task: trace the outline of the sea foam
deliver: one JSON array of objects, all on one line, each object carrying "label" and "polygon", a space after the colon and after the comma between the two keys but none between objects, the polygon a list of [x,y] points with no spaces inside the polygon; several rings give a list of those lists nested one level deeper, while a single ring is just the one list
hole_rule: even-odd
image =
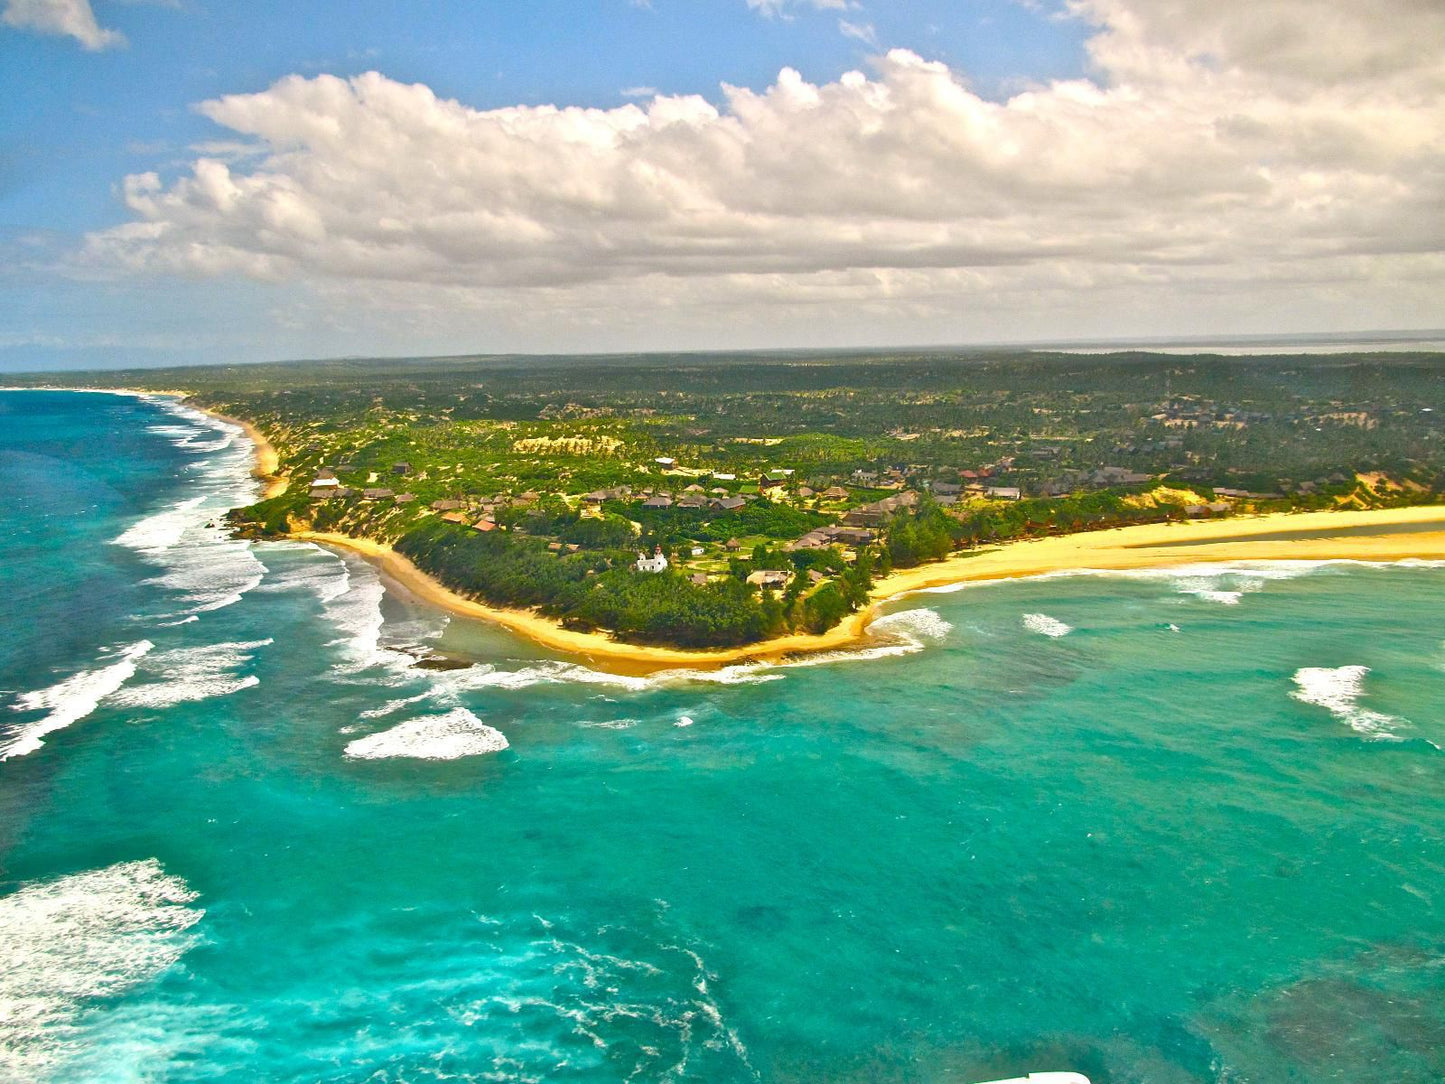
[{"label": "sea foam", "polygon": [[1297,670],[1293,678],[1297,689],[1290,694],[1301,702],[1324,708],[1337,718],[1370,740],[1403,741],[1403,737],[1391,729],[1405,722],[1397,717],[1360,707],[1357,702],[1364,692],[1364,680],[1371,668],[1361,665],[1348,665],[1336,668],[1309,667]]},{"label": "sea foam", "polygon": [[102,657],[103,666],[79,673],[47,688],[21,694],[11,705],[12,710],[21,712],[46,711],[45,715],[38,720],[16,727],[0,741],[0,761],[33,753],[42,747],[44,736],[69,726],[93,713],[103,700],[115,693],[135,674],[139,660],[153,649],[151,641],[141,641],[111,651]]},{"label": "sea foam", "polygon": [[81,1015],[101,999],[113,998],[156,977],[177,961],[195,941],[189,932],[205,912],[190,905],[198,898],[181,879],[167,874],[155,859],[120,864],[24,886],[0,900],[0,942],[5,945],[5,966],[0,969],[0,1076],[15,1081],[36,1079],[73,1049]]},{"label": "sea foam", "polygon": [[151,426],[150,430],[168,438],[173,445],[196,457],[181,468],[185,497],[136,521],[113,540],[113,544],[132,550],[142,561],[157,568],[160,574],[144,582],[181,595],[182,609],[164,616],[175,619],[230,606],[261,583],[266,569],[252,554],[250,543],[229,538],[219,522],[229,509],[250,503],[257,494],[257,482],[252,476],[252,450],[241,429],[169,400],[152,398],[148,400],[183,423]]},{"label": "sea foam", "polygon": [[412,758],[434,760],[450,760],[499,752],[508,748],[508,741],[501,732],[483,723],[466,708],[456,708],[443,715],[414,718],[385,731],[352,741],[346,746],[345,756],[354,759]]},{"label": "sea foam", "polygon": [[110,698],[111,702],[125,706],[157,708],[227,696],[259,684],[259,678],[253,675],[237,676],[236,671],[253,661],[258,650],[273,643],[271,639],[257,641],[221,643],[152,653],[140,666],[141,673],[155,680],[132,684],[120,689]]},{"label": "sea foam", "polygon": [[1027,613],[1022,616],[1022,624],[1028,631],[1048,637],[1055,638],[1060,638],[1074,631],[1072,627],[1061,621],[1046,614],[1040,613]]}]

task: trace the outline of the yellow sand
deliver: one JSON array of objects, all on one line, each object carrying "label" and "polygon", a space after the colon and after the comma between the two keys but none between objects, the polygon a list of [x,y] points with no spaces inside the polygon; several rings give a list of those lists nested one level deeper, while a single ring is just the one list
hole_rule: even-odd
[{"label": "yellow sand", "polygon": [[[1078,569],[1128,570],[1207,562],[1254,560],[1343,560],[1394,561],[1410,558],[1445,559],[1445,505],[1375,511],[1288,513],[1210,521],[1137,526],[1013,543],[897,573],[877,581],[870,595],[871,605],[822,635],[790,635],[736,649],[695,651],[617,643],[603,634],[570,631],[536,613],[486,606],[448,590],[386,544],[340,535],[299,531],[294,537],[358,553],[422,600],[462,615],[494,622],[552,649],[583,656],[595,665],[623,673],[644,673],[680,667],[713,668],[749,660],[775,660],[785,656],[851,647],[869,640],[868,629],[882,602],[925,588]],[[1304,539],[1259,537],[1282,532],[1310,534]]]}]

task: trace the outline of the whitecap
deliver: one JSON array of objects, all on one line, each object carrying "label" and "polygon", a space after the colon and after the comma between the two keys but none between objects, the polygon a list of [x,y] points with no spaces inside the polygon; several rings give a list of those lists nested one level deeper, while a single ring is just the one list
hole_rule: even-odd
[{"label": "whitecap", "polygon": [[141,560],[160,569],[160,574],[144,582],[182,595],[182,609],[161,617],[178,618],[220,609],[233,604],[261,583],[266,570],[251,552],[251,543],[230,538],[218,523],[228,510],[255,500],[258,482],[252,477],[252,450],[241,429],[167,400],[151,399],[162,410],[190,424],[183,426],[150,426],[200,458],[183,469],[185,497],[136,521],[112,542],[134,551]]},{"label": "whitecap", "polygon": [[351,588],[351,575],[347,563],[336,553],[311,543],[276,542],[267,544],[267,552],[290,551],[292,559],[304,555],[303,559],[293,566],[279,572],[273,570],[258,590],[265,592],[307,591],[325,604],[344,596]]},{"label": "whitecap", "polygon": [[1297,689],[1290,696],[1304,703],[1324,708],[1337,718],[1370,740],[1403,741],[1403,737],[1390,729],[1405,721],[1399,718],[1360,707],[1357,702],[1364,692],[1364,680],[1371,668],[1361,665],[1348,665],[1336,668],[1308,667],[1297,670],[1293,677]]},{"label": "whitecap", "polygon": [[236,671],[253,661],[257,650],[273,643],[271,639],[257,641],[222,643],[158,652],[145,659],[140,668],[142,673],[153,678],[150,682],[129,685],[114,694],[110,700],[120,705],[155,709],[227,696],[259,684],[259,678],[253,675],[237,676]]},{"label": "whitecap", "polygon": [[692,717],[685,715],[681,715],[676,721],[674,725],[677,727],[682,728],[693,726],[695,721]]},{"label": "whitecap", "polygon": [[354,759],[412,758],[434,760],[449,760],[498,752],[508,748],[509,743],[501,732],[483,723],[466,708],[457,708],[445,714],[415,718],[387,730],[352,741],[345,747],[345,756]]},{"label": "whitecap", "polygon": [[382,718],[411,705],[425,700],[433,696],[434,690],[428,689],[420,693],[412,696],[390,700],[380,707],[359,712],[358,718],[363,719]]},{"label": "whitecap", "polygon": [[153,649],[153,643],[141,641],[112,651],[102,658],[107,664],[95,670],[83,671],[48,688],[21,694],[10,707],[16,712],[43,711],[47,713],[40,719],[13,729],[0,746],[0,761],[32,753],[41,748],[45,736],[83,719],[96,710],[102,700],[118,691],[136,672],[138,661]]},{"label": "whitecap", "polygon": [[205,496],[201,495],[182,500],[166,510],[141,519],[113,540],[113,544],[153,554],[171,548],[180,542],[188,528],[192,526],[195,517],[189,514],[206,500]]},{"label": "whitecap", "polygon": [[626,718],[614,720],[588,721],[581,722],[577,725],[583,728],[590,729],[627,730],[638,726],[639,720],[634,718]]},{"label": "whitecap", "polygon": [[945,640],[954,627],[936,611],[928,608],[914,608],[887,615],[873,622],[869,630],[875,634],[916,636],[936,641]]},{"label": "whitecap", "polygon": [[887,615],[873,622],[868,629],[873,636],[883,638],[886,642],[863,648],[816,653],[789,659],[784,668],[803,668],[849,661],[869,661],[883,658],[910,655],[925,650],[928,640],[938,642],[944,640],[954,627],[935,611],[927,608],[915,608]]},{"label": "whitecap", "polygon": [[33,1080],[64,1057],[75,1043],[82,1014],[92,1005],[154,979],[181,958],[196,940],[188,931],[203,917],[204,911],[190,906],[198,897],[180,878],[167,875],[156,860],[149,859],[27,884],[0,900],[0,941],[5,947],[5,964],[0,973],[0,1074],[14,1080]]},{"label": "whitecap", "polygon": [[1067,635],[1073,631],[1072,627],[1063,622],[1043,613],[1025,613],[1022,618],[1022,624],[1029,631],[1052,638],[1059,638]]}]

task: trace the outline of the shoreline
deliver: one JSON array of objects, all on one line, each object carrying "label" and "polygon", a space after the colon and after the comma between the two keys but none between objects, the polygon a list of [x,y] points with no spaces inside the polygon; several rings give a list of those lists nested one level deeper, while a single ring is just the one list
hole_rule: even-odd
[{"label": "shoreline", "polygon": [[[534,612],[491,607],[454,593],[385,543],[325,532],[295,531],[289,537],[357,554],[426,603],[459,615],[498,624],[544,647],[581,657],[608,671],[638,676],[679,667],[707,670],[745,662],[778,661],[793,656],[876,645],[868,630],[885,605],[918,592],[977,583],[1092,571],[1117,572],[1207,564],[1271,561],[1356,561],[1388,563],[1411,559],[1445,560],[1445,504],[1365,511],[1279,513],[1205,521],[1140,525],[1014,542],[894,573],[876,582],[865,606],[822,635],[793,634],[732,649],[692,650],[620,643],[600,633],[573,632]],[[1316,537],[1278,538],[1283,529]]]},{"label": "shoreline", "polygon": [[[1137,525],[1011,542],[952,556],[934,563],[895,572],[875,582],[866,605],[823,634],[792,634],[735,648],[694,650],[621,643],[602,633],[574,632],[535,612],[496,607],[471,600],[447,588],[387,544],[339,533],[292,531],[287,537],[358,554],[422,601],[453,613],[499,625],[541,646],[581,658],[611,672],[638,676],[676,668],[708,669],[867,646],[878,642],[868,631],[884,606],[915,593],[976,583],[1093,571],[1117,572],[1207,564],[1267,561],[1360,561],[1445,560],[1445,504],[1362,511],[1275,512],[1262,515]],[[261,500],[283,494],[290,481],[277,475],[280,455],[266,437],[251,423],[186,402],[189,407],[244,430],[254,447],[254,475],[267,484]],[[4,390],[68,390],[141,396],[162,395],[188,399],[190,392],[103,388],[0,388]]]}]

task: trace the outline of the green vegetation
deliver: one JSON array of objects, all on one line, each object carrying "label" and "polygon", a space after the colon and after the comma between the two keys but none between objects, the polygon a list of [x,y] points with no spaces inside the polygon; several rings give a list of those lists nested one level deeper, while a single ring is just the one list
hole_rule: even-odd
[{"label": "green vegetation", "polygon": [[[873,575],[938,559],[956,550],[1032,536],[1171,519],[1285,509],[1360,508],[1437,501],[1445,490],[1445,357],[1423,354],[1252,357],[917,352],[904,354],[785,354],[362,360],[75,375],[75,384],[190,388],[199,405],[254,421],[276,445],[291,486],[283,495],[232,514],[236,529],[263,538],[303,526],[389,541],[450,587],[492,604],[536,608],[576,628],[609,630],[624,640],[694,647],[731,646],[791,631],[823,631],[865,602]],[[665,572],[638,571],[638,554],[660,551],[670,559]]]}]

